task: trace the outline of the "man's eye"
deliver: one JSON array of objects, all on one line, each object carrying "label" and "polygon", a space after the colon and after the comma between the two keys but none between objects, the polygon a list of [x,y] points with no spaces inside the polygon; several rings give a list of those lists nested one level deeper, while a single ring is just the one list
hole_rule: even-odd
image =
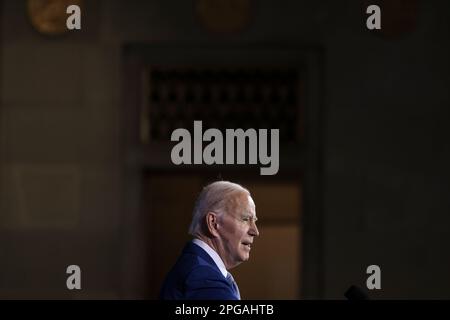
[{"label": "man's eye", "polygon": [[242,220],[246,222],[247,222],[251,219],[248,217],[244,217]]}]

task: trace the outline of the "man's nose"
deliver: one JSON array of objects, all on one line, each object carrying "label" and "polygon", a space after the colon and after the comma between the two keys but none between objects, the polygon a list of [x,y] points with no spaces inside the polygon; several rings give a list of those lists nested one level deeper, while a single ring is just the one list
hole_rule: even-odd
[{"label": "man's nose", "polygon": [[259,232],[257,226],[256,227],[256,222],[253,220],[252,220],[249,231],[249,234],[253,236],[259,236]]}]

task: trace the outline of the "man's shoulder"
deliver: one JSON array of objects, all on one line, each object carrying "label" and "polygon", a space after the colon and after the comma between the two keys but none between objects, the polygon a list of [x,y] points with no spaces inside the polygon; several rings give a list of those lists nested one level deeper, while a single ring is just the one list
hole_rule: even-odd
[{"label": "man's shoulder", "polygon": [[187,246],[178,259],[174,267],[169,273],[164,284],[161,297],[165,299],[235,299],[231,288],[223,275],[212,259],[208,256],[206,252],[202,252],[200,247],[196,248]]},{"label": "man's shoulder", "polygon": [[[216,267],[206,263],[199,262],[199,263],[192,266],[186,276],[187,279],[194,280],[206,279],[215,280],[213,279],[220,280],[225,280],[225,278],[220,271]],[[201,260],[201,258],[198,259]]]},{"label": "man's shoulder", "polygon": [[236,300],[236,296],[234,294],[230,285],[220,271],[208,265],[198,265],[193,268],[185,278],[184,283],[185,290],[184,294],[186,299],[201,300]]},{"label": "man's shoulder", "polygon": [[[216,274],[221,275],[220,271],[213,260],[208,255],[207,257],[206,251],[203,255],[200,251],[196,252],[190,251],[184,251],[180,257],[177,264],[182,267],[190,270],[190,272],[194,271],[195,272],[203,272]],[[204,249],[198,248],[198,250],[202,250]]]},{"label": "man's shoulder", "polygon": [[180,274],[180,273],[184,276],[186,276],[192,272],[196,273],[199,272],[204,272],[208,274],[216,274],[220,276],[220,271],[213,260],[208,255],[203,249],[196,245],[192,243],[188,243],[178,258],[174,268],[175,273]]}]

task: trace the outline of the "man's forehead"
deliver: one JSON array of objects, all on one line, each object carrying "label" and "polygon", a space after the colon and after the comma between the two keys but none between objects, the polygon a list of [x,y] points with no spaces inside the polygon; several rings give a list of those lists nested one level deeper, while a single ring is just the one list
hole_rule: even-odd
[{"label": "man's forehead", "polygon": [[236,195],[229,201],[230,207],[230,209],[234,210],[239,209],[245,206],[245,210],[249,210],[247,208],[251,209],[253,212],[255,209],[255,204],[252,198],[249,194],[245,193],[241,193]]},{"label": "man's forehead", "polygon": [[244,209],[244,214],[248,214],[248,215],[256,217],[255,206],[255,204],[251,196],[250,195],[246,195],[246,206]]},{"label": "man's forehead", "polygon": [[250,206],[254,209],[255,209],[255,204],[253,199],[250,195],[246,196],[248,197],[248,202]]}]

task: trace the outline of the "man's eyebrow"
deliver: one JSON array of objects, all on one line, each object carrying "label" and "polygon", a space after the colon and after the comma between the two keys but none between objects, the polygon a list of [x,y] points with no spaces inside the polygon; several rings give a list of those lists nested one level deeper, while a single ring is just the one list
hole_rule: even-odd
[{"label": "man's eyebrow", "polygon": [[254,215],[250,213],[244,213],[243,216],[246,217],[251,217],[257,219],[258,219],[255,213],[255,215]]}]

